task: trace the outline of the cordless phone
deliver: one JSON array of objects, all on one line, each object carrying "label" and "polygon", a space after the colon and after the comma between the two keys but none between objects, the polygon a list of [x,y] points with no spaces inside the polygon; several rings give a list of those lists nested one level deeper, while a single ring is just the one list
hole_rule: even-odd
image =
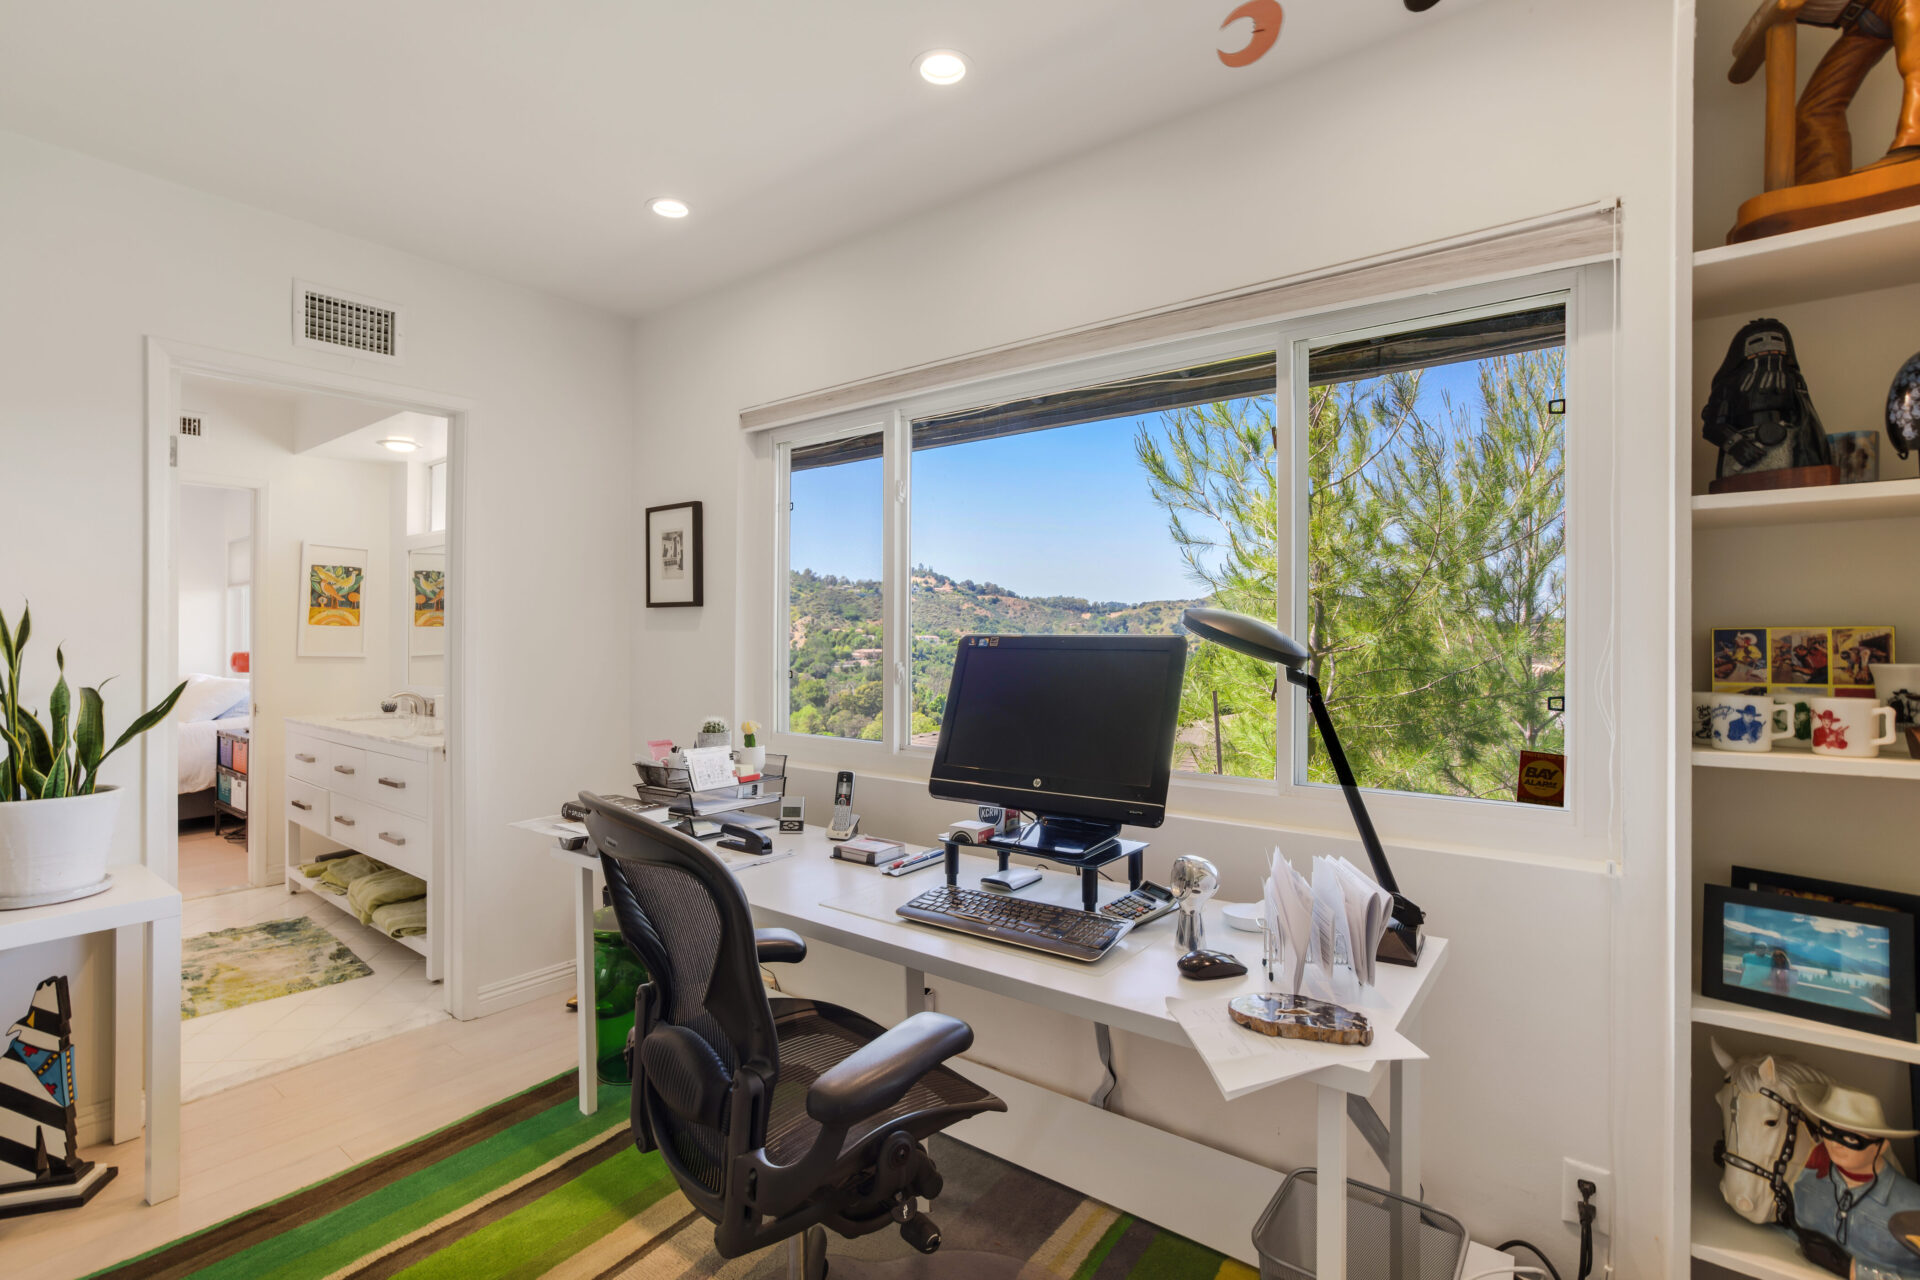
[{"label": "cordless phone", "polygon": [[826,833],[828,840],[839,841],[849,839],[857,832],[860,817],[851,810],[854,776],[851,771],[838,771],[835,787],[833,815]]}]

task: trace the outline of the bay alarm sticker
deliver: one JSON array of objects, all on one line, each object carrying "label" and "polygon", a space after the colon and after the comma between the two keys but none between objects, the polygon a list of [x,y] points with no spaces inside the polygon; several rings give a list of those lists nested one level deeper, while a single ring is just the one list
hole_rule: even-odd
[{"label": "bay alarm sticker", "polygon": [[1528,751],[1519,752],[1519,764],[1516,798],[1517,802],[1555,807],[1564,807],[1565,795],[1566,767],[1564,754]]}]

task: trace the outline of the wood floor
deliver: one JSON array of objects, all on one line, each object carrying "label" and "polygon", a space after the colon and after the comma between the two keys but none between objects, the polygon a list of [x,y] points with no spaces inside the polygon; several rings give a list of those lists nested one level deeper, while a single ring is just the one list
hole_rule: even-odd
[{"label": "wood floor", "polygon": [[[248,851],[245,842],[236,843],[214,834],[211,820],[203,820],[182,828],[178,837],[178,885],[184,898],[191,900],[248,886]],[[231,831],[234,822],[229,818],[224,824]]]},{"label": "wood floor", "polygon": [[574,1066],[574,1017],[557,997],[546,998],[482,1020],[439,1023],[194,1101],[183,1111],[181,1195],[156,1207],[144,1204],[142,1142],[90,1149],[87,1158],[119,1166],[119,1176],[84,1209],[0,1221],[0,1250],[8,1280],[71,1280],[302,1188],[472,1113]]}]

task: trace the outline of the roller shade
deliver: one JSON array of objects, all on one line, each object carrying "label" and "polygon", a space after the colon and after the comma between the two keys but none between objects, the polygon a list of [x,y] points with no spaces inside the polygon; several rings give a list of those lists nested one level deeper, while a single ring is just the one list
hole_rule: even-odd
[{"label": "roller shade", "polygon": [[1309,381],[1315,386],[1357,380],[1443,364],[1476,360],[1564,345],[1566,328],[1564,304],[1490,317],[1314,349],[1309,358]]}]

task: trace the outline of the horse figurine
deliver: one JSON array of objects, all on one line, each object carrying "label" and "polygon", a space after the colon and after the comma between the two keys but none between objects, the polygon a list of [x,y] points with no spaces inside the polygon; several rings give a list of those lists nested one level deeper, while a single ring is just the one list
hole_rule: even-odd
[{"label": "horse figurine", "polygon": [[8,1029],[9,1039],[0,1051],[0,1218],[84,1205],[118,1170],[79,1158],[70,1003],[66,977],[44,979],[37,987],[25,1015]]},{"label": "horse figurine", "polygon": [[1722,1167],[1720,1190],[1727,1204],[1748,1221],[1764,1225],[1791,1221],[1791,1190],[1817,1141],[1802,1112],[1802,1103],[1821,1101],[1834,1085],[1829,1076],[1795,1059],[1767,1055],[1736,1060],[1714,1040],[1710,1045],[1726,1081],[1715,1097],[1721,1108],[1724,1136],[1715,1148],[1715,1159]]}]

